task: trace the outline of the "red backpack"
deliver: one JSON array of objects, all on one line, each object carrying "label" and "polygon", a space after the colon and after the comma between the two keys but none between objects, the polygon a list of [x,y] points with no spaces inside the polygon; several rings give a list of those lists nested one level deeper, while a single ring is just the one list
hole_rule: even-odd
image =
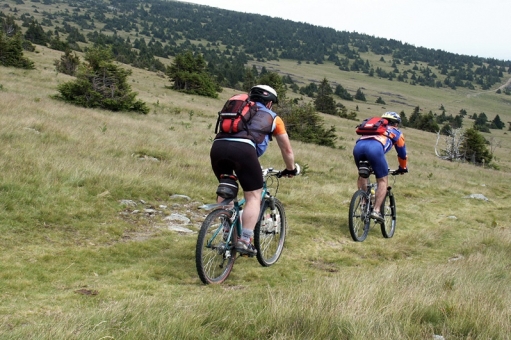
[{"label": "red backpack", "polygon": [[216,123],[215,133],[221,132],[228,133],[237,133],[243,130],[247,131],[249,134],[248,127],[249,123],[252,118],[257,112],[258,108],[255,102],[250,101],[247,94],[239,94],[232,97],[227,101],[222,109],[218,114],[217,125]]},{"label": "red backpack", "polygon": [[388,120],[380,117],[373,117],[365,119],[361,124],[359,124],[356,129],[356,133],[359,135],[382,135],[386,133],[388,125]]}]

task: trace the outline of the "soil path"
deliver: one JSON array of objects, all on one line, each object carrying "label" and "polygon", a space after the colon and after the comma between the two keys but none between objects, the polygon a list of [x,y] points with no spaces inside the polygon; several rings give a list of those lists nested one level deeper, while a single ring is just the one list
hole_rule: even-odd
[{"label": "soil path", "polygon": [[505,84],[499,87],[500,90],[504,90],[504,88],[508,88],[511,87],[511,77]]},{"label": "soil path", "polygon": [[[498,88],[498,89],[503,90],[506,88],[511,88],[511,78],[509,78],[506,83],[505,83]],[[489,90],[487,91],[483,91],[475,93],[469,94],[467,94],[467,97],[475,97],[483,93],[492,92],[494,92],[494,90]]]}]

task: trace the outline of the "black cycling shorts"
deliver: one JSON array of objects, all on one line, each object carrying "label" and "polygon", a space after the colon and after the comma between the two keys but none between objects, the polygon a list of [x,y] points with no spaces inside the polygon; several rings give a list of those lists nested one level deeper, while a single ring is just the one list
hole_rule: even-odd
[{"label": "black cycling shorts", "polygon": [[210,152],[211,166],[218,180],[222,174],[235,174],[238,178],[240,185],[244,191],[253,191],[263,188],[263,179],[261,167],[257,156],[256,149],[251,145],[246,143],[233,141],[221,140],[214,141]]}]

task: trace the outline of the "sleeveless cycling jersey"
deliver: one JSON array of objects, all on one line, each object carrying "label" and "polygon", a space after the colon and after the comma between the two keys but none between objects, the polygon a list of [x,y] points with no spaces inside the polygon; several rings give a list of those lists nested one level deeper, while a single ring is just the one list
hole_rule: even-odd
[{"label": "sleeveless cycling jersey", "polygon": [[[227,133],[221,132],[216,135],[215,140],[225,140],[247,142],[255,147],[259,158],[266,150],[270,139],[269,136],[273,133],[276,128],[275,120],[282,122],[282,121],[275,113],[267,108],[261,103],[257,102],[256,104],[258,108],[257,114],[251,118],[248,128],[248,132],[244,130],[236,133]],[[279,127],[279,134],[281,133],[282,127]],[[284,124],[278,124],[281,126]]]}]

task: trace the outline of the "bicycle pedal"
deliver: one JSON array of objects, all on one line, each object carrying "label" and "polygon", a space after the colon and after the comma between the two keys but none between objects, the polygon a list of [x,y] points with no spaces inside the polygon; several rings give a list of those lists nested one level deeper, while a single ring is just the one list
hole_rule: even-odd
[{"label": "bicycle pedal", "polygon": [[255,254],[243,253],[239,251],[238,252],[240,257],[246,257],[250,258],[255,256]]}]

